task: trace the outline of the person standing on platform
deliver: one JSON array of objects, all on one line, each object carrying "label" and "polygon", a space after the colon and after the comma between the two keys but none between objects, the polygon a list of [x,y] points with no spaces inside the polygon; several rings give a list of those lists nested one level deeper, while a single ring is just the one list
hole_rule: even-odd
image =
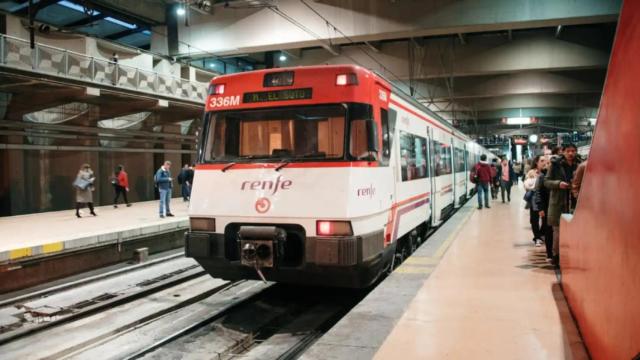
[{"label": "person standing on platform", "polygon": [[171,217],[175,216],[170,212],[170,202],[172,190],[172,180],[170,171],[171,163],[170,161],[165,161],[163,165],[158,169],[154,177],[154,180],[159,191],[160,198],[159,211],[160,218],[164,218],[166,216]]},{"label": "person standing on platform", "polygon": [[511,189],[514,180],[516,176],[512,164],[505,158],[503,158],[499,167],[498,168],[498,178],[500,182],[501,195],[502,203],[505,203],[505,191],[507,196],[507,201],[510,202]]},{"label": "person standing on platform", "polygon": [[550,167],[544,181],[544,185],[550,192],[549,209],[547,219],[548,224],[553,227],[553,261],[554,265],[559,266],[559,230],[561,213],[570,213],[576,201],[571,194],[571,184],[576,170],[580,162],[577,156],[577,147],[573,144],[569,144],[563,147],[563,155],[552,158]]},{"label": "person standing on platform", "polygon": [[544,157],[544,162],[540,169],[540,174],[537,180],[532,203],[532,209],[538,212],[541,222],[541,232],[543,235],[547,258],[547,261],[552,262],[553,256],[553,227],[548,224],[547,218],[549,203],[549,190],[544,185],[544,180],[547,173],[550,162],[549,156]]},{"label": "person standing on platform", "polygon": [[190,164],[185,164],[183,168],[177,178],[178,184],[182,185],[181,186],[181,194],[185,202],[189,201],[190,199],[191,186],[192,182],[193,174],[192,170],[190,170]]},{"label": "person standing on platform", "polygon": [[94,210],[93,204],[92,193],[95,189],[94,186],[95,176],[89,164],[83,164],[80,169],[73,184],[76,189],[76,217],[81,218],[80,212],[79,211],[82,204],[87,204],[90,210],[90,215],[97,216]]},{"label": "person standing on platform", "polygon": [[577,199],[579,195],[584,175],[588,161],[586,160],[582,162],[581,162],[576,171],[574,178],[572,182],[572,189],[571,191],[573,196],[576,200],[576,205],[577,203]]},{"label": "person standing on platform", "polygon": [[495,159],[492,159],[491,168],[491,185],[490,183],[491,191],[491,196],[492,200],[496,200],[499,187],[499,181],[497,177],[498,170],[497,169],[498,164],[497,163],[497,159],[493,158]]},{"label": "person standing on platform", "polygon": [[515,162],[515,163],[512,167],[514,171],[514,175],[511,179],[511,183],[517,185],[518,185],[518,179],[521,175],[521,164],[517,162]]},{"label": "person standing on platform", "polygon": [[487,156],[484,154],[482,154],[479,162],[475,166],[472,173],[472,180],[476,183],[477,189],[478,205],[478,209],[483,209],[483,202],[482,200],[484,196],[484,207],[490,208],[489,201],[489,188],[491,181],[491,168],[487,161]]},{"label": "person standing on platform", "polygon": [[527,173],[524,182],[524,187],[526,191],[524,198],[528,206],[530,214],[530,222],[533,234],[533,241],[536,246],[542,246],[543,242],[543,235],[540,220],[540,211],[536,209],[533,203],[538,179],[541,174],[541,170],[544,166],[546,159],[542,156],[538,155],[533,159],[530,170]]},{"label": "person standing on platform", "polygon": [[114,188],[115,195],[114,200],[114,208],[118,208],[117,207],[118,200],[121,194],[127,207],[130,207],[131,205],[128,200],[127,195],[129,188],[128,175],[125,171],[123,165],[118,165],[115,169],[113,177],[111,181]]}]

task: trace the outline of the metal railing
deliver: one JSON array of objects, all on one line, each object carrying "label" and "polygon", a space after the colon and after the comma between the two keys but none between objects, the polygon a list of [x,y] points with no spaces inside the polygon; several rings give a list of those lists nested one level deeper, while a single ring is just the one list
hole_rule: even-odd
[{"label": "metal railing", "polygon": [[0,34],[0,66],[32,71],[57,76],[153,94],[204,103],[207,93],[208,84],[194,81],[137,68],[47,45],[36,43],[34,49],[30,48],[29,41],[5,35]]}]

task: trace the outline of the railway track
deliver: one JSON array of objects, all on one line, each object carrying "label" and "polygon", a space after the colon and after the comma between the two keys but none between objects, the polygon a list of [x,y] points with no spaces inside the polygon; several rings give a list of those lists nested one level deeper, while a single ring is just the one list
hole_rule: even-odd
[{"label": "railway track", "polygon": [[13,298],[0,302],[0,352],[2,359],[152,359],[172,357],[211,358],[287,359],[296,357],[365,295],[351,291],[305,288],[252,281],[232,282],[209,278],[192,260],[178,256],[170,256],[144,265],[123,269]]}]

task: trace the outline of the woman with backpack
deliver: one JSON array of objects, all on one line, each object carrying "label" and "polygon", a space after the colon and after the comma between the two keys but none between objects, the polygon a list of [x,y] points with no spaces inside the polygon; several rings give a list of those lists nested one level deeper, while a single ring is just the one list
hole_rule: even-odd
[{"label": "woman with backpack", "polygon": [[115,169],[114,174],[111,181],[114,188],[115,195],[114,200],[114,208],[118,207],[117,205],[120,194],[122,194],[125,203],[128,208],[132,205],[128,202],[127,193],[129,190],[128,174],[124,170],[124,165],[118,165]]}]

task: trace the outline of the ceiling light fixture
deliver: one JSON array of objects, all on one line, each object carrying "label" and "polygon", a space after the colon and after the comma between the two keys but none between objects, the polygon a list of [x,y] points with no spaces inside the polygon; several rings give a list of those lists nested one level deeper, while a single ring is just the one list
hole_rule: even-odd
[{"label": "ceiling light fixture", "polygon": [[505,123],[508,125],[527,125],[532,123],[532,118],[530,117],[506,117],[508,118],[503,118],[503,123]]},{"label": "ceiling light fixture", "polygon": [[282,61],[286,61],[287,59],[286,55],[282,54],[279,56],[279,60]]},{"label": "ceiling light fixture", "polygon": [[183,6],[179,6],[176,10],[176,14],[179,16],[184,16],[186,13],[186,11],[184,7]]}]

